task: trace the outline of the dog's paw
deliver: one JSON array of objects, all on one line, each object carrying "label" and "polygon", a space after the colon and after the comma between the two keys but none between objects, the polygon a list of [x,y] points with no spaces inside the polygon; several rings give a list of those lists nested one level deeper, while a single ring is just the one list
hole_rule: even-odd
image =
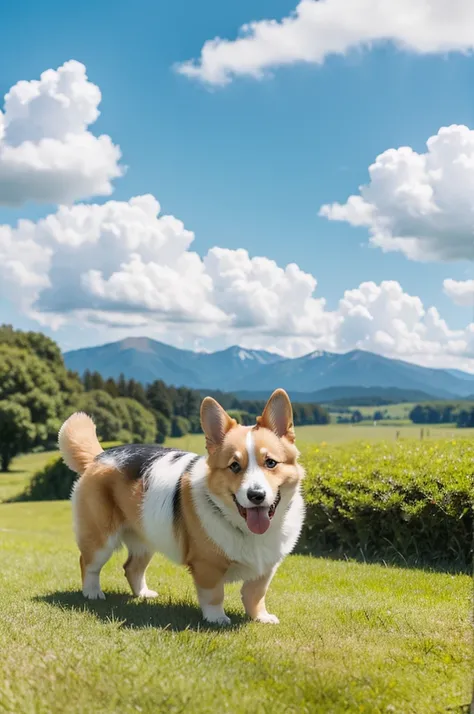
[{"label": "dog's paw", "polygon": [[91,587],[83,590],[83,594],[86,599],[93,600],[98,600],[96,599],[105,600],[106,596],[100,588],[95,588]]},{"label": "dog's paw", "polygon": [[158,593],[155,591],[151,590],[147,588],[144,588],[139,592],[138,597],[149,599],[155,598],[158,597]]},{"label": "dog's paw", "polygon": [[267,613],[263,613],[256,618],[255,619],[256,622],[268,624],[279,624],[279,619],[275,615]]},{"label": "dog's paw", "polygon": [[231,622],[230,618],[224,614],[216,616],[207,616],[204,618],[207,623],[214,624],[221,626],[228,626],[232,623]]}]

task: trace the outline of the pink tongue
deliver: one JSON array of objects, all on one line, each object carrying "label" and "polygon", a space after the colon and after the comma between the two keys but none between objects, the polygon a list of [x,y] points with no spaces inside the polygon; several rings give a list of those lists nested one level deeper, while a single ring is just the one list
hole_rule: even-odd
[{"label": "pink tongue", "polygon": [[264,534],[268,529],[271,523],[268,513],[268,508],[253,507],[255,508],[248,508],[246,518],[247,525],[250,531],[256,534]]}]

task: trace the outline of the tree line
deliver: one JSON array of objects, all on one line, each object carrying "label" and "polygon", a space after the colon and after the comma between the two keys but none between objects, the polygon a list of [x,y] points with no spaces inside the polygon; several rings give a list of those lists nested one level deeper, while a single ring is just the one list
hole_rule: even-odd
[{"label": "tree line", "polygon": [[452,403],[440,402],[418,404],[409,412],[409,417],[414,424],[455,424],[458,428],[474,427],[474,405],[467,402]]},{"label": "tree line", "polygon": [[[55,448],[59,429],[64,419],[77,410],[85,411],[95,420],[99,437],[104,441],[118,441],[126,443],[163,443],[167,438],[201,432],[199,413],[203,394],[191,388],[168,386],[159,379],[147,385],[121,375],[118,379],[104,379],[99,373],[87,371],[81,376],[66,369],[59,346],[50,338],[39,332],[23,332],[4,324],[0,329],[0,468],[7,471],[13,457],[29,450]],[[240,424],[252,424],[264,408],[264,401],[240,400],[232,394],[216,392],[212,394]],[[294,404],[295,425],[328,423],[331,419],[327,410],[317,404]]]}]

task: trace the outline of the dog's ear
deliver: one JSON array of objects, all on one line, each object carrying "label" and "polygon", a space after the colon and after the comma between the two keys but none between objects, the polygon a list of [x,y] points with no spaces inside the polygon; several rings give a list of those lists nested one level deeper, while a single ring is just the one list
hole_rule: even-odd
[{"label": "dog's ear", "polygon": [[206,445],[209,454],[213,454],[221,445],[228,431],[237,424],[236,420],[231,418],[215,399],[206,396],[201,405],[200,415],[202,428],[205,435]]},{"label": "dog's ear", "polygon": [[282,389],[277,389],[270,397],[261,416],[257,418],[257,425],[273,431],[279,438],[284,437],[293,443],[295,440],[295,435],[293,421],[293,412],[290,400],[286,392]]}]

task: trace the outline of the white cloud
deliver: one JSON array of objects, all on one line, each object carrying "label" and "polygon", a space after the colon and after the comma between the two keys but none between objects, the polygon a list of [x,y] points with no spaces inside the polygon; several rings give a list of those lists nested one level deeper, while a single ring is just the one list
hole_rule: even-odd
[{"label": "white cloud", "polygon": [[370,183],[359,188],[359,195],[350,196],[344,204],[335,203],[321,207],[320,214],[330,220],[345,221],[354,226],[367,226],[371,235],[371,243],[385,251],[400,251],[410,259],[422,261],[437,260],[443,261],[470,260],[474,259],[474,132],[465,126],[442,127],[437,134],[427,139],[427,152],[419,154],[409,147],[388,150],[379,155],[369,169]]},{"label": "white cloud", "polygon": [[313,296],[317,283],[316,279],[311,275],[302,271],[296,264],[290,264],[283,268],[279,267],[274,261],[264,257],[250,258],[246,250],[231,250],[219,248],[212,248],[203,261],[214,287],[214,299],[219,308],[230,317],[233,328],[245,330],[258,330],[259,334],[266,333],[274,337],[292,335],[317,337],[328,332],[333,316],[325,311],[325,301]]},{"label": "white cloud", "polygon": [[[265,257],[250,257],[247,251],[213,248],[202,258],[192,250],[194,235],[175,217],[160,215],[158,202],[150,194],[122,201],[64,207],[38,222],[20,221],[17,227],[0,226],[0,299],[3,294],[42,325],[54,328],[69,326],[96,328],[102,341],[132,334],[148,334],[180,346],[220,347],[237,343],[250,347],[276,349],[293,357],[318,349],[342,351],[358,348],[430,365],[473,366],[474,329],[452,330],[433,307],[425,307],[419,297],[407,294],[396,281],[368,282],[346,291],[334,310],[328,310],[325,300],[317,295],[317,279],[293,263],[284,267]],[[453,281],[445,281],[445,290],[454,290]]]},{"label": "white cloud", "polygon": [[210,85],[225,85],[238,75],[260,78],[273,68],[298,63],[322,64],[329,55],[343,55],[352,49],[371,47],[374,43],[389,42],[399,49],[422,54],[471,51],[474,47],[474,4],[469,0],[363,0],[301,0],[293,13],[279,21],[272,19],[249,23],[243,26],[236,40],[216,38],[205,43],[198,59],[179,64],[176,69],[186,76],[198,79]]},{"label": "white cloud", "polygon": [[14,85],[5,96],[4,111],[0,113],[0,204],[15,206],[29,201],[48,203],[71,203],[79,199],[97,195],[108,195],[112,193],[112,180],[123,175],[123,169],[119,164],[120,150],[107,135],[93,136],[88,127],[98,119],[101,96],[99,88],[88,80],[84,64],[70,60],[56,70],[50,69],[42,73],[39,80],[21,81]]},{"label": "white cloud", "polygon": [[451,279],[446,279],[443,283],[444,292],[448,297],[452,299],[454,303],[460,306],[472,307],[474,304],[474,280],[458,281]]}]

